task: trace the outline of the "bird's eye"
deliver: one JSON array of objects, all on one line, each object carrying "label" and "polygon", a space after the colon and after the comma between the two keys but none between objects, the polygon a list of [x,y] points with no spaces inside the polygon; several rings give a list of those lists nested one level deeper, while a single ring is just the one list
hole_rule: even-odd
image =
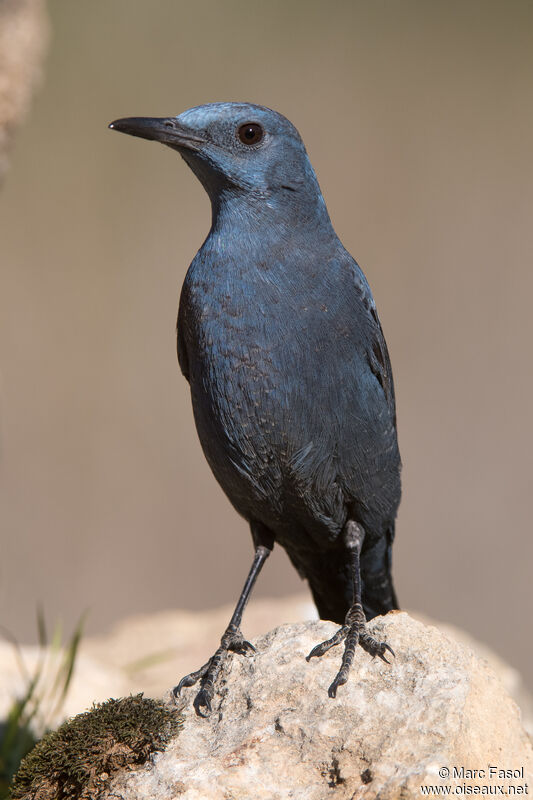
[{"label": "bird's eye", "polygon": [[238,136],[241,142],[247,145],[254,145],[258,143],[262,140],[264,133],[263,129],[260,124],[250,122],[240,126],[238,130]]}]

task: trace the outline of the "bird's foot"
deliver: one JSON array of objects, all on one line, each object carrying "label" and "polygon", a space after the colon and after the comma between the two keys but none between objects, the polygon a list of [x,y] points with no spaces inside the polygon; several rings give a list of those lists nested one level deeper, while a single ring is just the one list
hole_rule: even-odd
[{"label": "bird's foot", "polygon": [[[172,690],[175,697],[179,696],[183,688],[192,686],[200,681],[200,688],[193,703],[197,715],[205,717],[211,712],[212,708],[211,702],[215,691],[215,686],[223,664],[227,657],[229,652],[234,652],[242,655],[249,656],[256,652],[255,647],[249,642],[245,640],[239,628],[233,625],[229,625],[221,639],[221,644],[209,661],[198,670],[183,677],[177,686]],[[208,713],[203,713],[203,708]]]},{"label": "bird's foot", "polygon": [[315,646],[306,658],[308,662],[311,658],[322,656],[330,649],[344,640],[345,646],[340,669],[328,690],[328,695],[332,698],[336,697],[338,687],[346,683],[356,648],[358,644],[372,656],[379,656],[385,663],[390,663],[384,655],[387,651],[395,655],[392,649],[387,643],[378,641],[366,631],[366,619],[361,604],[355,604],[348,612],[343,626],[337,631],[333,637]]}]

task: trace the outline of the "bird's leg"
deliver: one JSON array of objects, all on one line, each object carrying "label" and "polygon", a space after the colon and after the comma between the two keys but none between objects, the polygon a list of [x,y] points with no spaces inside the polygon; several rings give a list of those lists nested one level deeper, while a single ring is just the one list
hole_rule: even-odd
[{"label": "bird's leg", "polygon": [[384,652],[389,651],[394,657],[394,652],[388,644],[378,641],[366,631],[366,619],[362,605],[361,592],[360,555],[365,534],[364,529],[353,520],[348,520],[343,531],[344,542],[349,554],[351,572],[353,584],[353,600],[342,627],[337,631],[333,637],[318,645],[307,655],[307,662],[313,657],[320,657],[331,648],[344,640],[345,646],[340,669],[328,690],[329,697],[335,698],[338,687],[346,683],[357,645],[361,647],[373,656],[377,655],[389,664]]},{"label": "bird's leg", "polygon": [[269,531],[261,525],[253,523],[251,527],[255,548],[254,559],[242,591],[228,626],[223,634],[219,647],[209,661],[198,670],[185,676],[173,690],[174,696],[178,696],[184,687],[189,687],[200,681],[200,689],[196,696],[193,704],[197,714],[205,717],[200,709],[205,708],[208,714],[211,710],[211,701],[213,697],[216,682],[223,664],[229,652],[235,652],[242,655],[251,656],[255,651],[254,645],[244,639],[240,628],[243,612],[261,568],[270,554],[273,546],[273,539]]}]

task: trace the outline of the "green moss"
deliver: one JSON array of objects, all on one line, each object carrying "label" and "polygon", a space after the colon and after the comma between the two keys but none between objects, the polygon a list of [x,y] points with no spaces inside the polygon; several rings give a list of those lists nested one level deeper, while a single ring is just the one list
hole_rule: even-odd
[{"label": "green moss", "polygon": [[127,698],[112,699],[66,722],[55,731],[46,734],[22,762],[13,782],[11,797],[15,800],[34,800],[70,800],[94,797],[108,783],[114,772],[128,766],[143,765],[152,753],[163,750],[168,742],[179,730],[182,724],[181,716],[158,701],[143,698],[141,694]]}]

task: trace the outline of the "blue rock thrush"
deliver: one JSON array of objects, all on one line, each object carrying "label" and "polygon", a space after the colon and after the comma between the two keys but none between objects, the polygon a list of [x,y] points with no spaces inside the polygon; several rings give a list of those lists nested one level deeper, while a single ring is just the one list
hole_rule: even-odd
[{"label": "blue rock thrush", "polygon": [[212,229],[189,268],[181,294],[177,330],[178,363],[190,386],[196,427],[206,457],[215,476],[236,510],[249,521],[255,552],[253,564],[230,622],[213,657],[199,670],[183,678],[175,690],[201,683],[194,702],[197,713],[209,711],[220,669],[230,650],[247,656],[255,650],[240,632],[242,613],[256,579],[275,542],[284,547],[299,574],[308,580],[320,617],[342,624],[333,638],[317,645],[307,657],[319,656],[344,640],[342,665],[328,691],[332,698],[347,679],[357,644],[383,659],[390,646],[371,637],[365,620],[398,607],[391,578],[391,549],[401,491],[393,382],[386,344],[367,280],[334,231],[313,169],[298,131],[284,116],[265,107],[246,103],[215,103],[193,108],[174,118],[123,118],[110,124],[114,130],[163,143],[178,151],[205,187],[212,204]]}]

